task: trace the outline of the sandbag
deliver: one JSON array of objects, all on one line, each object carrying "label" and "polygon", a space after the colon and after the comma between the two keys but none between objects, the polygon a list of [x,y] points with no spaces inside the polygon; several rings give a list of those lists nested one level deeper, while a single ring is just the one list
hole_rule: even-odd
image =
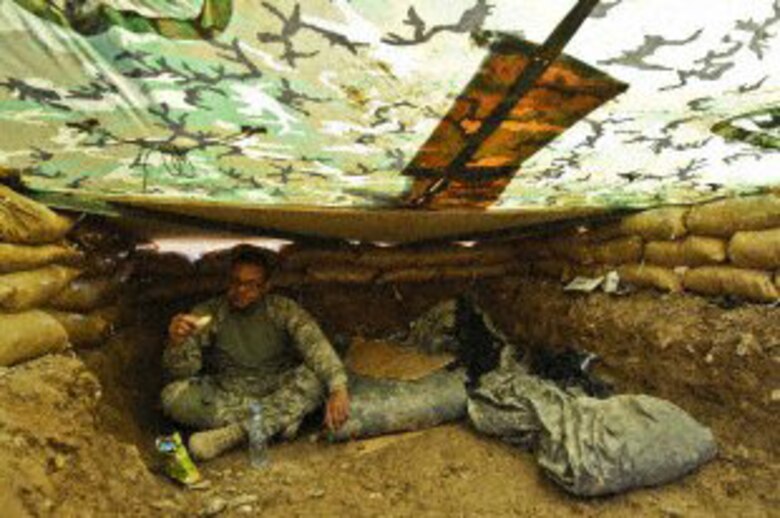
[{"label": "sandbag", "polygon": [[363,249],[356,258],[356,263],[383,269],[398,269],[414,267],[425,267],[443,264],[468,264],[472,259],[474,254],[471,249],[451,246],[449,247],[375,247]]},{"label": "sandbag", "polygon": [[673,240],[685,235],[689,230],[686,226],[686,217],[689,212],[689,208],[670,207],[650,210],[624,217],[620,224],[621,231],[628,235],[638,235],[647,240]]},{"label": "sandbag", "polygon": [[546,475],[570,493],[581,496],[597,496],[621,492],[629,489],[666,483],[682,476],[715,457],[717,449],[712,432],[672,403],[645,395],[623,395],[600,399],[583,396],[576,397],[560,389],[551,382],[529,375],[522,366],[515,366],[489,373],[481,378],[479,387],[469,395],[467,406],[469,419],[479,431],[523,446],[534,452],[538,463]]},{"label": "sandbag", "polygon": [[82,278],[74,280],[48,302],[46,306],[52,308],[72,312],[88,312],[110,303],[117,297],[120,286],[113,278]]},{"label": "sandbag", "polygon": [[229,274],[233,251],[232,249],[223,249],[206,253],[196,260],[194,265],[199,275],[227,275]]},{"label": "sandbag", "polygon": [[196,296],[207,296],[220,294],[225,292],[228,286],[229,280],[226,276],[210,276],[208,277],[184,278],[175,277],[168,279],[161,279],[150,286],[144,287],[139,287],[137,295],[140,301],[165,301],[181,299]]},{"label": "sandbag", "polygon": [[601,264],[616,265],[636,262],[642,259],[643,247],[643,242],[641,238],[634,236],[609,241],[596,245],[590,247],[592,260],[596,263]]},{"label": "sandbag", "polygon": [[292,245],[282,250],[281,255],[281,259],[283,267],[290,270],[300,269],[304,269],[310,265],[323,264],[348,264],[354,261],[357,256],[357,247],[347,246],[328,248],[314,248],[301,245]]},{"label": "sandbag", "polygon": [[63,266],[53,265],[39,269],[0,275],[0,287],[10,288],[12,292],[0,301],[0,308],[10,311],[19,311],[42,305],[50,300],[61,291],[74,279],[81,273],[78,269]]},{"label": "sandbag", "polygon": [[599,243],[616,239],[624,236],[625,234],[621,226],[621,222],[610,222],[598,224],[591,226],[586,226],[578,227],[575,234],[577,238],[590,243]]},{"label": "sandbag", "polygon": [[780,196],[774,195],[764,195],[722,200],[694,207],[687,218],[687,226],[692,233],[716,236],[728,237],[739,231],[750,230],[759,230],[780,227]]},{"label": "sandbag", "polygon": [[724,262],[726,258],[726,242],[717,238],[697,236],[690,236],[680,241],[654,241],[646,243],[644,251],[644,261],[655,265],[672,267],[679,266],[688,266],[692,267],[710,264],[715,264]]},{"label": "sandbag", "polygon": [[123,303],[116,303],[111,305],[98,308],[90,312],[88,316],[98,317],[107,323],[111,330],[116,330],[132,321],[134,313],[131,307]]},{"label": "sandbag", "polygon": [[0,185],[0,241],[15,243],[32,244],[51,243],[62,239],[72,226],[72,222],[67,218],[56,213],[48,208],[21,195],[6,186]]},{"label": "sandbag", "polygon": [[729,244],[728,252],[731,262],[736,265],[742,267],[773,270],[780,267],[780,228],[762,231],[744,231],[735,233]]},{"label": "sandbag", "polygon": [[685,289],[699,293],[710,295],[736,295],[753,301],[772,302],[780,298],[780,292],[773,282],[771,274],[765,271],[744,269],[725,266],[706,266],[687,270],[682,281]]},{"label": "sandbag", "polygon": [[91,253],[100,253],[104,255],[117,255],[129,253],[136,245],[135,239],[127,232],[108,219],[95,216],[87,216],[80,220],[68,234],[68,239]]},{"label": "sandbag", "polygon": [[383,380],[354,376],[350,376],[350,416],[343,426],[334,433],[334,439],[340,441],[383,434],[423,429],[459,419],[465,415],[466,403],[465,374],[461,371],[445,372],[441,371],[416,381],[399,381]]},{"label": "sandbag", "polygon": [[313,265],[308,268],[306,272],[306,281],[309,283],[330,283],[361,284],[369,283],[377,276],[378,272],[376,269],[356,266],[342,265],[334,265]]},{"label": "sandbag", "polygon": [[59,322],[65,330],[67,334],[69,342],[75,347],[92,347],[97,346],[105,342],[108,338],[111,332],[111,325],[99,315],[74,313],[55,311],[46,311]]},{"label": "sandbag", "polygon": [[515,254],[518,259],[530,261],[547,260],[553,258],[553,252],[549,245],[549,240],[535,239],[522,239],[517,244],[515,248]]},{"label": "sandbag", "polygon": [[384,269],[396,269],[412,267],[471,265],[495,264],[513,260],[516,253],[514,246],[503,245],[484,245],[475,247],[452,246],[444,246],[371,248],[363,249],[355,259],[357,264]]},{"label": "sandbag", "polygon": [[617,269],[620,280],[638,287],[655,288],[663,291],[677,293],[683,291],[682,278],[672,269],[646,264],[636,264],[634,265],[623,265]]},{"label": "sandbag", "polygon": [[584,240],[572,237],[561,238],[548,241],[546,245],[550,252],[551,257],[566,260],[578,264],[591,264],[595,262],[593,255],[593,247]]},{"label": "sandbag", "polygon": [[514,263],[506,263],[502,264],[491,264],[429,267],[405,268],[388,271],[380,275],[377,279],[377,284],[402,282],[411,283],[431,282],[436,280],[449,281],[469,280],[506,275],[518,269]]},{"label": "sandbag", "polygon": [[376,247],[372,246],[352,247],[347,246],[328,249],[292,248],[284,252],[284,267],[291,270],[318,267],[347,269],[351,267],[359,267],[364,269],[395,270],[441,266],[491,265],[514,260],[517,248],[513,245],[485,244],[471,247],[458,246]]},{"label": "sandbag", "polygon": [[119,272],[127,272],[128,275],[132,274],[132,263],[128,259],[128,255],[122,253],[114,254],[99,252],[88,252],[83,258],[73,263],[74,266],[78,266],[83,272],[82,276],[91,278],[100,277],[113,276]]},{"label": "sandbag", "polygon": [[437,279],[440,273],[439,269],[432,267],[422,267],[418,268],[408,268],[395,270],[383,273],[377,278],[376,282],[380,284],[409,282],[412,283],[433,281]]},{"label": "sandbag", "polygon": [[531,272],[535,275],[554,278],[560,280],[567,278],[572,267],[568,262],[561,260],[550,259],[552,260],[542,260],[531,263]]},{"label": "sandbag", "polygon": [[514,271],[514,263],[502,263],[500,264],[487,264],[468,266],[449,266],[441,268],[440,277],[444,280],[468,280],[472,279],[493,277],[506,275]]},{"label": "sandbag", "polygon": [[173,252],[160,253],[153,250],[141,250],[134,253],[131,257],[133,264],[134,275],[138,277],[191,277],[195,275],[195,266],[187,257],[181,254]]},{"label": "sandbag", "polygon": [[36,358],[45,354],[65,349],[68,345],[68,336],[64,328],[56,319],[42,311],[34,310],[25,312],[12,314],[0,314],[0,357],[0,366],[9,366],[24,361]]},{"label": "sandbag", "polygon": [[0,273],[14,272],[39,268],[57,262],[72,262],[81,260],[84,255],[77,250],[63,244],[37,245],[22,245],[6,243],[0,243]]},{"label": "sandbag", "polygon": [[304,272],[296,271],[277,270],[273,274],[270,281],[273,287],[288,287],[301,285],[306,283],[306,276]]},{"label": "sandbag", "polygon": [[485,265],[502,264],[514,262],[516,258],[516,244],[487,243],[481,243],[467,248],[472,254],[470,263],[481,265]]},{"label": "sandbag", "polygon": [[552,240],[546,244],[553,258],[564,260],[577,264],[587,265],[592,264],[607,264],[614,265],[632,262],[636,262],[641,259],[643,248],[643,240],[635,235],[602,242],[593,243],[583,238],[571,237]]}]

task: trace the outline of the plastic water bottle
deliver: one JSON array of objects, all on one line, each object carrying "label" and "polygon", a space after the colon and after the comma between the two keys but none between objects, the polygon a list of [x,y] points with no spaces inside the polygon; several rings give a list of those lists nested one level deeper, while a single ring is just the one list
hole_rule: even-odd
[{"label": "plastic water bottle", "polygon": [[259,402],[255,401],[249,404],[250,413],[248,423],[249,453],[250,464],[255,468],[266,468],[269,462],[267,448],[267,440],[263,428],[262,406]]}]

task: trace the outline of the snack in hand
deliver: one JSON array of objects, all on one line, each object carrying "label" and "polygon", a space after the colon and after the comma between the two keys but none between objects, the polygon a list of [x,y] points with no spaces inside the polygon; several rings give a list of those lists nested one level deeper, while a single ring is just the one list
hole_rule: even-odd
[{"label": "snack in hand", "polygon": [[212,316],[210,315],[205,315],[196,318],[195,323],[196,329],[199,331],[203,329],[210,324],[212,320]]}]

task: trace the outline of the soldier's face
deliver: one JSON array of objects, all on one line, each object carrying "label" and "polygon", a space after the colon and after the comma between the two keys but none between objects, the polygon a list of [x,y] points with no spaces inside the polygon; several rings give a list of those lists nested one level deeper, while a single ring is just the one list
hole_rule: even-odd
[{"label": "soldier's face", "polygon": [[262,297],[269,290],[267,274],[261,266],[253,264],[241,263],[237,263],[231,268],[230,282],[227,295],[230,305],[236,309],[244,309],[251,305]]}]

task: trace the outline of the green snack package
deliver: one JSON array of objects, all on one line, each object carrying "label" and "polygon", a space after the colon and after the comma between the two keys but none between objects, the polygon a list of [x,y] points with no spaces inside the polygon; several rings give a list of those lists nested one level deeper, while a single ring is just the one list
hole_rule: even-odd
[{"label": "green snack package", "polygon": [[162,459],[163,469],[166,475],[175,480],[185,485],[191,485],[201,481],[201,476],[199,471],[189,455],[187,450],[182,441],[181,436],[177,431],[171,435],[158,437],[155,442],[156,448]]}]

